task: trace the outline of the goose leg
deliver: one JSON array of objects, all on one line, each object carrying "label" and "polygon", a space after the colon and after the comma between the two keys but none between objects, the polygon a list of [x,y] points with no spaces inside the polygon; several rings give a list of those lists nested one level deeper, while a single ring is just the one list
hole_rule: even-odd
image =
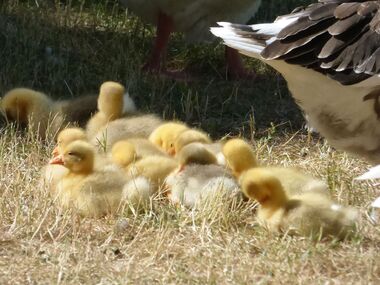
[{"label": "goose leg", "polygon": [[173,25],[173,21],[171,17],[161,12],[160,12],[158,16],[156,36],[154,46],[152,52],[148,61],[143,67],[143,71],[149,72],[153,74],[159,74],[171,78],[178,80],[188,80],[189,78],[186,72],[182,71],[172,70],[167,70],[165,66],[165,61],[166,53],[170,35],[174,31]]},{"label": "goose leg", "polygon": [[168,43],[170,35],[173,30],[173,23],[172,18],[168,16],[161,12],[160,12],[158,16],[156,35],[154,46],[152,52],[148,61],[143,67],[143,71],[148,71],[154,73],[159,73],[161,70],[161,62],[166,53]]},{"label": "goose leg", "polygon": [[229,76],[233,79],[250,79],[255,80],[256,76],[255,72],[251,71],[251,72],[247,71],[244,67],[243,62],[240,55],[237,50],[231,48],[226,46],[225,51],[225,57],[227,68],[228,76]]}]

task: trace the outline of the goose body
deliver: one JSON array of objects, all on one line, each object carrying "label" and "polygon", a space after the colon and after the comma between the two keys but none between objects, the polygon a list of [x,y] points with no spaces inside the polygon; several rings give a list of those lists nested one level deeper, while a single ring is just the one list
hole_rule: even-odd
[{"label": "goose body", "polygon": [[212,28],[211,32],[224,40],[225,44],[248,56],[261,60],[280,72],[287,82],[289,89],[297,103],[306,114],[309,124],[323,135],[335,147],[363,157],[374,163],[380,162],[380,109],[378,99],[380,92],[379,64],[380,56],[380,1],[344,1],[340,0],[328,1],[322,0],[305,8],[298,8],[291,14],[279,17],[274,23],[251,25],[237,25],[229,23],[219,23],[220,27]]},{"label": "goose body", "polygon": [[[111,154],[111,158],[113,162],[121,168],[128,171],[132,164],[138,170],[137,173],[142,173],[144,168],[149,168],[150,165],[155,164],[154,168],[158,168],[158,172],[164,169],[167,161],[173,162],[175,160],[170,157],[149,141],[150,140],[139,138],[134,138],[130,139],[124,140],[118,142],[112,147]],[[140,163],[143,159],[145,162]],[[160,169],[160,164],[163,169]],[[176,167],[178,165],[175,163]]]},{"label": "goose body", "polygon": [[160,190],[166,177],[178,166],[178,163],[172,158],[162,151],[147,139],[135,138],[131,139],[123,140],[114,144],[111,153],[111,159],[118,167],[124,171],[129,182],[125,186],[123,190],[123,196],[131,205],[138,205],[141,203],[145,204],[149,202],[152,197]]},{"label": "goose body", "polygon": [[210,136],[206,133],[202,131],[195,129],[189,129],[179,134],[179,136],[175,139],[174,144],[174,153],[176,153],[180,152],[182,148],[191,143],[198,142],[198,143],[207,144],[211,144],[212,142]]},{"label": "goose body", "polygon": [[113,145],[111,152],[111,156],[113,161],[117,164],[124,168],[128,167],[129,163],[135,162],[146,157],[153,156],[169,156],[153,144],[148,140],[143,138],[132,138],[125,140],[119,141]]},{"label": "goose body", "polygon": [[157,24],[158,16],[160,12],[170,16],[173,20],[174,31],[179,32],[183,32],[189,41],[211,40],[212,36],[209,31],[209,27],[218,21],[225,20],[238,23],[246,23],[256,12],[261,4],[261,0],[257,1],[241,0],[236,1],[220,0],[196,0],[194,1],[182,0],[121,0],[122,3],[145,21],[152,24]]},{"label": "goose body", "polygon": [[[144,66],[144,70],[164,74],[181,79],[181,75],[173,72],[165,72],[165,67],[161,66],[167,47],[171,32],[183,32],[187,40],[193,42],[211,40],[209,27],[218,21],[225,20],[240,23],[245,23],[256,14],[262,0],[239,0],[235,1],[223,0],[196,0],[192,1],[184,0],[120,0],[125,6],[136,14],[145,21],[157,25],[157,36],[155,41],[155,45],[151,54],[150,58]],[[226,53],[227,68],[232,76],[241,77],[247,75],[244,69],[240,58],[235,50],[227,48]]]}]

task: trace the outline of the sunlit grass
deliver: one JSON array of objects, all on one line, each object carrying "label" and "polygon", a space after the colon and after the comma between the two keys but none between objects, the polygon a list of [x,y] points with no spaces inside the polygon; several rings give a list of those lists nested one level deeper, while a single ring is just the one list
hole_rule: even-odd
[{"label": "sunlit grass", "polygon": [[359,234],[352,239],[338,243],[328,239],[317,243],[308,238],[273,235],[257,225],[254,219],[255,204],[251,203],[232,204],[223,197],[219,197],[197,210],[178,208],[156,197],[145,211],[130,211],[127,206],[124,212],[97,220],[88,218],[80,219],[75,212],[62,210],[39,182],[41,169],[48,159],[54,145],[44,143],[28,136],[21,136],[8,126],[0,139],[0,181],[1,185],[0,198],[0,284],[24,283],[30,280],[37,283],[123,283],[127,281],[141,283],[254,283],[258,281],[276,283],[300,283],[351,282],[367,284],[379,279],[379,253],[380,231],[366,219],[365,212],[369,203],[378,195],[376,188],[368,183],[353,183],[352,179],[366,169],[366,164],[334,150],[322,141],[313,140],[308,144],[304,135],[280,137],[275,133],[254,142],[260,160],[266,164],[298,167],[303,170],[329,182],[331,196],[340,203],[360,208]]},{"label": "sunlit grass", "polygon": [[[352,179],[366,170],[368,165],[333,149],[322,139],[308,136],[302,128],[304,121],[286,88],[285,82],[272,70],[258,62],[246,58],[247,65],[256,70],[264,79],[254,82],[233,82],[224,80],[223,46],[217,43],[206,45],[187,45],[179,33],[173,36],[169,51],[172,67],[189,66],[198,79],[190,83],[175,82],[143,74],[140,69],[150,49],[155,30],[121,8],[116,1],[63,1],[7,0],[0,3],[0,94],[16,86],[26,86],[41,90],[57,98],[97,92],[99,85],[106,80],[115,80],[124,83],[140,108],[145,111],[155,112],[168,119],[177,118],[203,128],[217,138],[227,135],[242,134],[252,142],[263,164],[297,167],[327,182],[332,196],[337,202],[359,208],[361,215],[358,234],[355,238],[339,243],[329,240],[317,243],[307,238],[273,235],[257,225],[254,218],[255,205],[251,203],[232,205],[221,197],[197,211],[175,207],[156,197],[145,211],[132,211],[126,207],[124,212],[98,220],[79,218],[73,211],[62,211],[40,183],[40,170],[47,163],[54,141],[41,142],[33,133],[22,135],[10,126],[0,129],[0,284],[51,284],[58,283],[123,284],[127,283],[148,284],[206,284],[281,284],[308,283],[327,284],[336,283],[375,284],[380,278],[380,231],[366,220],[367,205],[380,194],[375,186],[366,182],[354,183]],[[299,0],[273,1],[264,1],[255,21],[273,20],[277,14],[288,12],[304,1]]]}]

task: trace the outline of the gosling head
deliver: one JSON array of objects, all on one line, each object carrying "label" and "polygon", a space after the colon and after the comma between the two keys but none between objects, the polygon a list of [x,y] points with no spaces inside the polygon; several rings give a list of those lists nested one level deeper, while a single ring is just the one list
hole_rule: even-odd
[{"label": "gosling head", "polygon": [[136,151],[134,145],[126,140],[124,141],[120,141],[114,144],[112,148],[111,154],[112,160],[114,163],[124,168],[128,166],[133,162],[136,160],[137,156]]},{"label": "gosling head", "polygon": [[183,147],[184,147],[189,144],[197,142],[199,143],[208,144],[212,143],[212,141],[209,136],[209,135],[201,131],[194,129],[190,129],[183,131],[177,138],[174,143],[174,154],[179,153]]},{"label": "gosling head", "polygon": [[232,139],[227,141],[223,147],[222,151],[228,165],[236,177],[238,177],[245,171],[251,168],[258,166],[257,160],[254,152],[252,147],[245,141],[241,139]]},{"label": "gosling head", "polygon": [[86,141],[87,139],[85,131],[83,129],[73,127],[75,128],[67,128],[63,130],[58,134],[57,139],[57,144],[53,151],[52,155],[55,157],[56,156],[63,153],[63,150],[72,142],[78,140]]},{"label": "gosling head", "polygon": [[8,121],[14,121],[24,125],[28,124],[29,117],[33,115],[33,112],[38,112],[38,110],[45,108],[49,108],[51,104],[51,100],[44,94],[27,88],[16,88],[11,90],[5,94],[1,101],[1,108]]},{"label": "gosling head", "polygon": [[57,164],[62,165],[69,169],[71,173],[82,174],[89,174],[93,171],[94,165],[94,160],[95,150],[93,146],[87,142],[78,140],[71,143],[64,149],[63,153],[57,156],[50,161],[50,164]]},{"label": "gosling head", "polygon": [[180,152],[177,154],[177,158],[180,166],[180,171],[183,170],[186,165],[193,164],[207,165],[210,164],[217,164],[217,159],[215,155],[211,152],[201,143],[191,143],[182,148]]},{"label": "gosling head", "polygon": [[188,128],[184,123],[176,122],[170,122],[162,125],[157,128],[153,131],[149,137],[149,139],[152,143],[161,148],[166,152],[171,155],[174,155],[175,151],[175,147],[174,144],[177,138],[180,134],[186,130],[188,130]]},{"label": "gosling head", "polygon": [[248,197],[256,201],[264,207],[270,207],[275,208],[282,207],[286,203],[287,199],[285,192],[281,183],[270,171],[264,168],[253,168],[243,173],[240,179],[240,182],[243,193]]},{"label": "gosling head", "polygon": [[125,91],[124,86],[116,82],[108,81],[102,84],[100,88],[100,92],[98,98],[98,110],[106,115],[109,119],[113,119],[117,118],[121,116],[123,111],[123,99]]}]

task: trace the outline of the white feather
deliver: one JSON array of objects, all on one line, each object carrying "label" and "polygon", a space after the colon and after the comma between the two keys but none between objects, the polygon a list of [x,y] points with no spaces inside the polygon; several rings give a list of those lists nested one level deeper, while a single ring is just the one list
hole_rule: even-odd
[{"label": "white feather", "polygon": [[157,18],[159,12],[163,13],[171,17],[175,31],[183,32],[189,41],[198,41],[213,40],[208,28],[219,21],[228,21],[236,23],[245,23],[256,14],[262,0],[195,0],[191,1],[185,0],[122,0],[122,3],[144,20],[156,24]]},{"label": "white feather", "polygon": [[217,160],[217,164],[220,165],[224,166],[226,165],[226,161],[225,157],[222,152],[218,152],[216,155]]},{"label": "white feather", "polygon": [[370,205],[375,208],[380,208],[380,197],[379,197]]},{"label": "white feather", "polygon": [[[251,57],[260,58],[260,54],[265,47],[260,42],[255,43],[250,39],[246,39],[241,37],[234,32],[228,25],[224,27],[214,27],[210,29],[213,34],[223,39],[224,43],[228,46],[232,48],[237,49],[243,53]],[[227,23],[219,23],[221,24],[229,24]]]},{"label": "white feather", "polygon": [[355,178],[355,180],[362,180],[379,179],[380,177],[380,165],[378,165],[374,167],[369,169],[368,171],[360,176]]},{"label": "white feather", "polygon": [[154,188],[153,186],[147,178],[141,176],[130,180],[130,181],[126,183],[123,189],[123,198],[133,205],[137,205],[140,203],[148,202],[153,194],[154,194]]},{"label": "white feather", "polygon": [[[371,162],[380,163],[380,140],[380,125],[377,115],[374,111],[375,100],[363,100],[365,96],[377,89],[380,84],[380,76],[376,75],[358,84],[345,86],[323,74],[312,69],[308,69],[298,65],[289,64],[281,60],[264,60],[260,55],[266,45],[272,41],[282,28],[297,20],[297,14],[289,17],[279,17],[275,23],[254,25],[250,26],[256,33],[261,35],[258,40],[253,37],[245,37],[243,28],[237,32],[238,27],[234,27],[229,23],[222,22],[220,27],[211,29],[212,33],[222,38],[228,46],[238,49],[241,53],[261,60],[280,72],[287,82],[289,89],[296,101],[308,116],[308,123],[315,128],[335,147],[365,157]],[[262,35],[272,37],[264,43]]]},{"label": "white feather", "polygon": [[251,37],[245,38],[235,32],[231,24],[227,22],[218,22],[219,27],[212,27],[210,30],[214,35],[223,39],[226,45],[239,50],[244,54],[253,57],[257,58],[261,58],[260,54],[264,48],[275,40],[279,32],[284,28],[298,19],[297,16],[293,18],[279,18],[275,23],[270,23],[251,25],[249,27],[258,34],[264,35],[267,37],[271,36],[264,44],[260,41],[256,41]]},{"label": "white feather", "polygon": [[124,95],[123,100],[123,114],[130,113],[137,111],[137,109],[134,101],[130,96],[128,92],[127,91]]},{"label": "white feather", "polygon": [[371,206],[371,208],[368,213],[368,216],[371,222],[375,225],[379,223],[380,219],[380,197],[379,197],[373,201],[370,206]]}]

